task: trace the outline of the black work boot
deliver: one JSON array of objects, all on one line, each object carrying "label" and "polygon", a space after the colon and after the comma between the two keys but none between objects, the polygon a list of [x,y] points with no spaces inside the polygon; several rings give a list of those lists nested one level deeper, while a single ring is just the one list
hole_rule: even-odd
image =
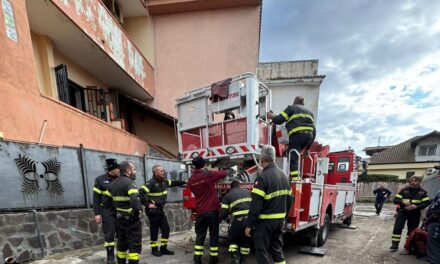
[{"label": "black work boot", "polygon": [[115,259],[114,261],[115,256],[114,253],[114,247],[112,246],[107,246],[106,249],[107,256],[107,260],[106,264],[115,264]]},{"label": "black work boot", "polygon": [[238,263],[243,264],[245,264],[246,259],[247,255],[241,254],[240,255],[240,262]]},{"label": "black work boot", "polygon": [[167,249],[167,245],[162,245],[160,248],[160,253],[163,255],[174,255],[174,251],[169,250]]},{"label": "black work boot", "polygon": [[194,255],[194,264],[202,264],[202,256],[200,255]]},{"label": "black work boot", "polygon": [[217,264],[218,262],[218,257],[216,256],[210,256],[209,259],[209,264]]},{"label": "black work boot", "polygon": [[128,264],[139,264],[139,260],[130,260],[129,259]]},{"label": "black work boot", "polygon": [[398,250],[399,242],[397,241],[392,241],[392,244],[390,248],[391,251],[397,251]]},{"label": "black work boot", "polygon": [[231,252],[231,264],[239,264],[240,262],[240,253],[237,251],[233,251],[235,252]]},{"label": "black work boot", "polygon": [[162,255],[158,248],[159,247],[153,247],[152,250],[152,255],[157,257],[161,257]]},{"label": "black work boot", "polygon": [[120,264],[126,264],[126,259],[124,258],[117,258],[117,263]]}]

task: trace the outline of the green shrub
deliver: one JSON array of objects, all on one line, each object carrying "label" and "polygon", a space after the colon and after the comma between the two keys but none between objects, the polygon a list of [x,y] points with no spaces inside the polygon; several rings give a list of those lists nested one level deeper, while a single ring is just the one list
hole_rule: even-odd
[{"label": "green shrub", "polygon": [[365,176],[360,175],[358,179],[358,182],[405,182],[408,180],[404,179],[399,179],[399,176],[395,175],[376,174],[369,174]]}]

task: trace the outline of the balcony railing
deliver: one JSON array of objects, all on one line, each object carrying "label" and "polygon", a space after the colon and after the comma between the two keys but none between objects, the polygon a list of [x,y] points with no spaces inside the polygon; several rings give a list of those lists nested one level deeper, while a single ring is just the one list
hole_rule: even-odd
[{"label": "balcony railing", "polygon": [[42,0],[27,1],[27,6],[31,30],[47,36],[53,41],[58,49],[100,80],[114,88],[141,100],[151,99],[154,93],[153,86],[153,68],[140,51],[131,40],[111,13],[101,1],[97,0],[90,1],[54,0],[47,1]]}]

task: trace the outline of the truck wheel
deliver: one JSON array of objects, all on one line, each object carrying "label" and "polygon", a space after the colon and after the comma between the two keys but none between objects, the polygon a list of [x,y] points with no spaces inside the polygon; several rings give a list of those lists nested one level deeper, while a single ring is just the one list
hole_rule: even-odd
[{"label": "truck wheel", "polygon": [[321,226],[318,232],[317,245],[320,246],[324,245],[327,239],[329,231],[330,231],[330,216],[327,214],[325,214],[323,227]]},{"label": "truck wheel", "polygon": [[350,226],[352,223],[352,221],[353,215],[350,216],[343,220],[343,224],[348,225],[346,226]]}]

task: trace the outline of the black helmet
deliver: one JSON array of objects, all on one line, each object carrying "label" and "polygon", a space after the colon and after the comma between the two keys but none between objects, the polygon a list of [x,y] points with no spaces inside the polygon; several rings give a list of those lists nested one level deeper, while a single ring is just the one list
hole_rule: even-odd
[{"label": "black helmet", "polygon": [[109,159],[104,160],[106,161],[106,170],[109,171],[119,168],[119,165],[116,159],[111,158]]},{"label": "black helmet", "polygon": [[192,163],[196,169],[200,169],[204,167],[205,167],[206,163],[206,160],[201,157],[197,157],[192,160]]}]

